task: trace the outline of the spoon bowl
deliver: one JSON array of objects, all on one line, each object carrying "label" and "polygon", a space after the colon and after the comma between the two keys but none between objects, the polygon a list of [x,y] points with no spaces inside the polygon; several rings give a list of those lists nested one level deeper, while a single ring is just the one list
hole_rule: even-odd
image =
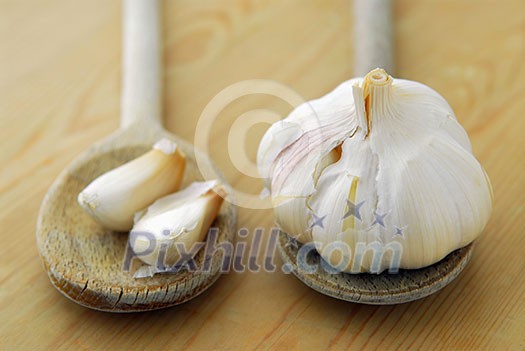
[{"label": "spoon bowl", "polygon": [[322,268],[320,255],[316,252],[309,252],[303,263],[318,269],[313,272],[306,271],[298,260],[298,253],[301,247],[301,243],[295,242],[287,233],[279,232],[278,249],[288,271],[292,273],[309,287],[323,294],[346,301],[374,305],[390,305],[408,302],[420,299],[438,291],[454,280],[465,267],[471,258],[473,247],[473,243],[454,251],[438,262],[430,266],[412,270],[401,270],[395,274],[384,272],[380,274],[360,273],[362,274],[334,273],[328,272]]},{"label": "spoon bowl", "polygon": [[[128,312],[158,309],[182,303],[198,295],[208,288],[220,275],[220,268],[225,254],[220,250],[214,253],[209,270],[190,272],[183,270],[174,274],[158,274],[148,278],[134,279],[133,274],[140,264],[138,259],[126,262],[128,234],[115,232],[105,229],[84,212],[77,202],[77,194],[96,177],[150,150],[153,143],[162,138],[167,138],[176,142],[187,157],[186,170],[182,188],[194,181],[203,180],[195,159],[193,146],[160,128],[154,128],[137,125],[118,131],[104,140],[94,145],[75,160],[60,174],[47,193],[40,210],[36,231],[38,249],[44,266],[53,285],[65,296],[84,306],[99,310],[118,312]],[[228,201],[224,201],[219,213],[212,226],[219,229],[216,245],[233,239],[236,226],[236,208]],[[195,259],[196,266],[201,268],[204,261],[204,250],[200,250]],[[125,269],[126,263],[130,263],[129,270]],[[208,160],[208,166],[213,169],[212,163]],[[226,185],[224,178],[219,180]]]}]

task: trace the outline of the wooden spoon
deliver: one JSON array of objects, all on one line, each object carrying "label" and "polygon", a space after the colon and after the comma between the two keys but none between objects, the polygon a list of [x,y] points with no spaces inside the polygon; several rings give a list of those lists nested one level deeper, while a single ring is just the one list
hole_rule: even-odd
[{"label": "wooden spoon", "polygon": [[[182,271],[172,274],[158,274],[150,278],[133,279],[133,271],[139,264],[137,259],[129,272],[123,269],[128,235],[106,230],[89,217],[77,203],[77,194],[97,176],[126,162],[150,150],[153,143],[162,138],[167,138],[176,142],[187,156],[187,162],[183,187],[194,181],[202,180],[201,172],[196,163],[195,156],[198,151],[190,144],[163,129],[161,125],[161,47],[159,17],[159,5],[157,0],[124,0],[124,71],[121,122],[121,128],[105,139],[95,144],[82,154],[63,171],[55,181],[44,198],[39,214],[36,233],[38,249],[44,266],[53,285],[65,296],[82,305],[93,309],[116,312],[127,312],[159,309],[188,301],[206,290],[220,275],[219,268],[223,259],[223,251],[218,249],[212,258],[210,270],[193,272]],[[236,228],[236,208],[228,201],[224,201],[213,227],[220,228],[216,245],[233,239]],[[196,255],[195,262],[199,268],[205,258],[202,250]],[[199,154],[200,159],[206,160],[203,166],[217,172],[209,159]],[[226,188],[231,189],[222,177],[218,176]]]},{"label": "wooden spoon", "polygon": [[[344,273],[332,274],[322,269],[320,263],[322,259],[317,253],[311,252],[307,255],[305,264],[319,268],[314,274],[304,270],[298,264],[298,252],[301,246],[285,233],[281,232],[278,242],[279,251],[285,263],[284,270],[292,273],[311,288],[326,295],[348,301],[366,304],[386,305],[408,302],[425,297],[443,288],[459,275],[470,259],[473,250],[473,243],[453,252],[440,261],[431,266],[415,270],[402,270],[397,274],[390,274],[386,272],[378,275],[374,274],[350,274]],[[357,77],[364,76],[371,70],[378,67],[386,69],[389,73],[393,72],[392,45],[391,4],[390,0],[354,0],[355,33],[355,44],[356,48],[355,63],[355,73]]]}]

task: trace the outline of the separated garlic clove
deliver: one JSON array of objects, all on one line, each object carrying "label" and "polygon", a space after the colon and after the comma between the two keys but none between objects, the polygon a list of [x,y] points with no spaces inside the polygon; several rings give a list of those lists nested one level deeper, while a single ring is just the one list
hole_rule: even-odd
[{"label": "separated garlic clove", "polygon": [[[144,211],[137,213],[134,226],[130,233],[129,243],[132,250],[142,261],[152,266],[163,265],[174,265],[181,257],[177,245],[183,245],[185,253],[191,253],[192,246],[196,243],[203,242],[210,227],[217,215],[226,193],[216,180],[206,182],[196,182],[179,192],[161,198],[156,201]],[[165,253],[159,258],[161,250]]]},{"label": "separated garlic clove", "polygon": [[[489,218],[492,208],[492,199],[490,182],[485,172],[473,155],[468,136],[456,119],[448,103],[435,91],[422,84],[406,80],[394,79],[383,70],[375,69],[366,76],[345,82],[328,95],[300,106],[287,118],[271,127],[263,139],[258,152],[259,173],[269,184],[277,222],[282,229],[291,235],[315,242],[317,250],[326,261],[344,271],[353,273],[366,272],[378,273],[391,267],[393,253],[392,248],[399,248],[400,260],[398,268],[418,268],[430,265],[442,259],[449,253],[470,243],[481,233]],[[357,261],[357,253],[361,247],[372,248],[378,245],[385,249],[379,261],[373,261],[373,255],[367,254]],[[334,243],[344,244],[335,250]]]},{"label": "separated garlic clove", "polygon": [[100,176],[90,183],[78,196],[78,202],[84,209],[89,214],[106,228],[117,231],[128,231],[132,228],[134,215],[138,211],[144,209],[158,198],[178,190],[182,180],[185,167],[185,158],[183,154],[175,143],[166,139],[162,139],[154,145],[152,150],[141,156]]}]

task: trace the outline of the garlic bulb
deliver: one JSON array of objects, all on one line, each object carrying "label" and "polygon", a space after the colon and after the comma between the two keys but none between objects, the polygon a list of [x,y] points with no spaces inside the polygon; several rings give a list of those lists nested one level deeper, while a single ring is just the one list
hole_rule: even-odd
[{"label": "garlic bulb", "polygon": [[118,231],[129,231],[133,224],[134,213],[143,209],[152,203],[158,198],[178,190],[182,180],[185,167],[185,157],[175,143],[166,139],[162,139],[155,144],[152,150],[141,156],[100,176],[90,183],[78,196],[78,202],[85,210],[89,214],[106,228]]},{"label": "garlic bulb", "polygon": [[[352,79],[343,83],[327,95],[299,106],[287,118],[272,125],[263,138],[258,151],[259,172],[271,193],[277,223],[281,229],[304,243],[314,241],[316,249],[327,262],[343,271],[352,273],[369,272],[378,273],[391,267],[393,255],[389,250],[383,251],[378,262],[366,252],[357,263],[359,249],[379,247],[401,248],[399,268],[412,269],[430,265],[440,260],[451,252],[470,243],[481,233],[489,218],[492,208],[492,189],[487,175],[472,153],[469,138],[444,98],[427,86],[413,81],[394,79],[381,69],[375,69],[362,78]],[[347,247],[343,250],[335,250],[333,243],[342,243]]]},{"label": "garlic bulb", "polygon": [[[209,228],[218,214],[223,198],[226,194],[216,180],[204,182],[195,182],[183,190],[159,199],[146,209],[135,216],[135,223],[131,231],[129,240],[131,248],[142,261],[150,265],[164,264],[173,265],[182,257],[177,244],[182,245],[186,254],[192,252],[192,245],[204,241]],[[164,249],[164,257],[159,257],[164,262],[158,262],[160,251]]]}]

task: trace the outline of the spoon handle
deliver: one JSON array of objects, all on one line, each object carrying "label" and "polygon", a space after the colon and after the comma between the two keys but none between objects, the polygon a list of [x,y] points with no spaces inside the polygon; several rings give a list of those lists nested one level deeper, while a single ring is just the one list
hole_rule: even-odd
[{"label": "spoon handle", "polygon": [[161,42],[159,12],[159,0],[123,0],[123,71],[121,113],[121,127],[125,128],[133,124],[140,123],[145,127],[150,125],[154,127],[162,124],[162,73],[161,52],[162,46]]},{"label": "spoon handle", "polygon": [[393,74],[394,69],[392,37],[392,4],[391,0],[354,0],[354,20],[355,26],[354,30],[355,42],[355,61],[354,68],[355,76],[363,77],[371,70],[379,67],[385,69],[388,73]]}]

